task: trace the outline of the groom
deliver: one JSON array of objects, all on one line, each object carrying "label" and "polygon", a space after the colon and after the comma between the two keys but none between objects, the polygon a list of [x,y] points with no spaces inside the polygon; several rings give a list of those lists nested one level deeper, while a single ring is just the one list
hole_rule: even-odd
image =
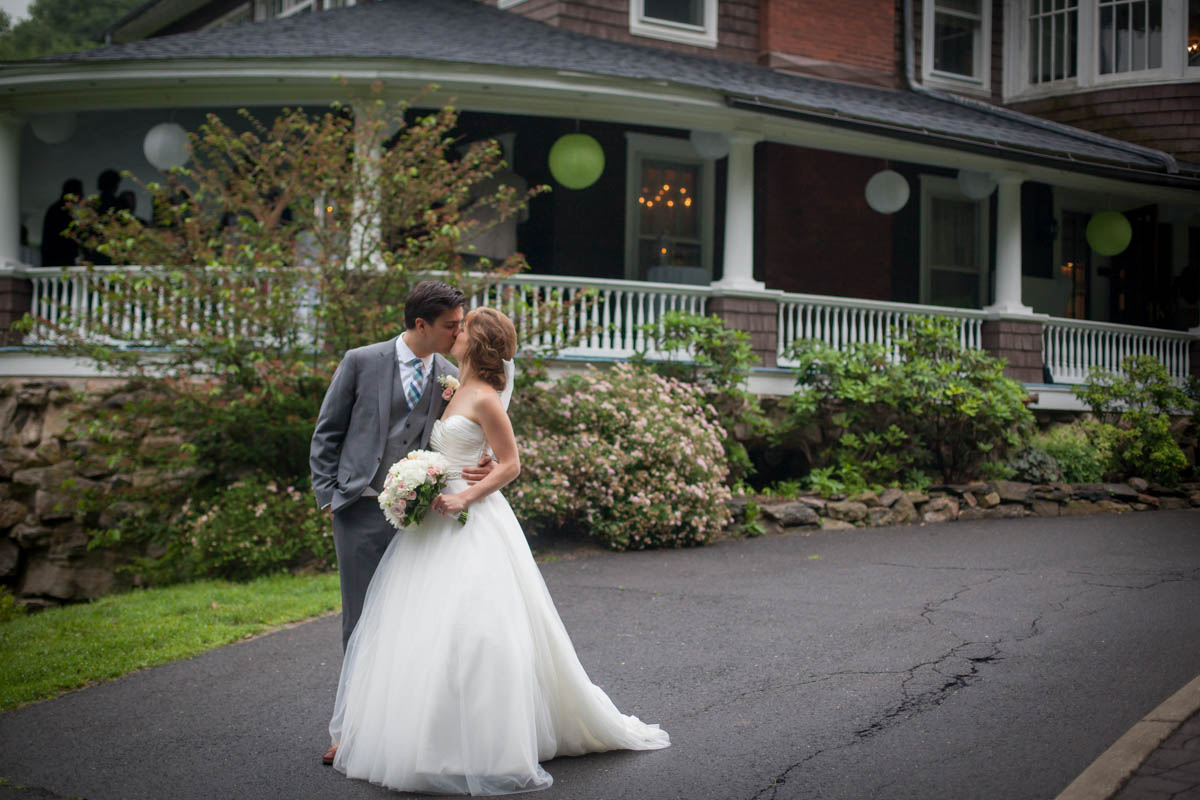
[{"label": "groom", "polygon": [[[342,642],[344,650],[360,615],[370,580],[396,530],[387,522],[377,502],[389,467],[412,450],[427,448],[434,422],[446,407],[437,378],[447,375],[456,376],[458,371],[442,354],[449,352],[463,323],[465,299],[460,290],[439,281],[424,281],[413,287],[405,303],[405,331],[394,339],[348,351],[335,372],[320,409],[309,452],[312,481],[318,505],[331,514],[342,595]],[[474,484],[492,469],[485,457],[477,469],[464,470],[463,478]]]}]

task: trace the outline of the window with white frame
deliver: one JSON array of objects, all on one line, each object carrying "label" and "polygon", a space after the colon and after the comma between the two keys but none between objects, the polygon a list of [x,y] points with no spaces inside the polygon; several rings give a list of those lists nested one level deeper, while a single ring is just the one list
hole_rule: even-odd
[{"label": "window with white frame", "polygon": [[1028,79],[1031,84],[1039,84],[1075,78],[1077,73],[1079,12],[1077,0],[1030,0],[1031,6],[1028,23],[1029,58]]},{"label": "window with white frame", "polygon": [[1187,68],[1200,70],[1200,0],[1188,0],[1188,7],[1186,53]]},{"label": "window with white frame", "polygon": [[1200,0],[1019,0],[1010,6],[1006,25],[1020,34],[1009,38],[1005,64],[1005,98],[1093,88],[1115,83],[1156,83],[1196,79],[1200,74]]},{"label": "window with white frame", "polygon": [[965,308],[980,308],[987,303],[988,255],[988,200],[970,200],[961,194],[957,181],[949,178],[921,176],[921,267],[920,290],[921,302],[925,304]]},{"label": "window with white frame", "polygon": [[635,35],[706,47],[715,48],[717,44],[717,12],[718,0],[629,0],[630,32]]},{"label": "window with white frame", "polygon": [[626,255],[626,278],[678,283],[709,283],[712,272],[712,216],[715,185],[713,160],[699,157],[689,140],[627,132]]},{"label": "window with white frame", "polygon": [[1099,0],[1098,41],[1099,73],[1104,75],[1162,68],[1163,4],[1162,0]]},{"label": "window with white frame", "polygon": [[991,23],[991,0],[925,0],[923,32],[923,76],[927,82],[949,84],[956,88],[971,88],[987,91],[989,86]]}]

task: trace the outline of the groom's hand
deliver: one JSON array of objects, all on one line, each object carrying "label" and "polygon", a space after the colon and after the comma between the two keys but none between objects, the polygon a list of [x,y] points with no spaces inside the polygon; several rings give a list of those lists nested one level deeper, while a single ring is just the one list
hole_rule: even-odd
[{"label": "groom's hand", "polygon": [[462,476],[469,485],[473,485],[484,479],[494,469],[494,463],[492,457],[486,454],[480,458],[476,467],[462,469]]}]

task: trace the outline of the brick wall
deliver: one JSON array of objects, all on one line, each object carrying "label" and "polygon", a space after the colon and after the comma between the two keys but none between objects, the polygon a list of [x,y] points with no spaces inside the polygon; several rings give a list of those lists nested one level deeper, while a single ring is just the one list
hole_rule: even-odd
[{"label": "brick wall", "polygon": [[16,278],[0,278],[0,346],[7,346],[20,344],[24,336],[14,333],[11,329],[13,323],[21,319],[31,308],[32,284],[28,280]]},{"label": "brick wall", "polygon": [[757,243],[762,278],[769,288],[787,291],[888,300],[892,298],[892,217],[876,213],[866,205],[863,190],[868,179],[885,165],[879,160],[764,142],[757,147],[756,178],[760,188],[755,205],[763,227]]},{"label": "brick wall", "polygon": [[1016,380],[1029,383],[1039,383],[1044,380],[1043,327],[1041,323],[1010,320],[990,320],[984,322],[981,335],[983,348],[993,355],[1008,360],[1003,374]]},{"label": "brick wall", "polygon": [[[715,49],[675,43],[631,34],[629,30],[629,0],[527,0],[507,10],[568,30],[601,38],[747,63],[755,63],[760,53],[759,28],[759,0],[721,0],[718,4],[718,45]],[[484,0],[490,5],[497,5],[497,0]]]},{"label": "brick wall", "polygon": [[761,62],[780,69],[860,82],[895,86],[902,75],[896,72],[896,5],[890,0],[762,0],[760,15]]},{"label": "brick wall", "polygon": [[722,318],[726,328],[748,332],[751,338],[751,347],[759,359],[759,367],[776,367],[776,359],[778,316],[778,305],[772,300],[763,300],[721,296],[717,295],[711,298],[708,304],[708,312]]}]

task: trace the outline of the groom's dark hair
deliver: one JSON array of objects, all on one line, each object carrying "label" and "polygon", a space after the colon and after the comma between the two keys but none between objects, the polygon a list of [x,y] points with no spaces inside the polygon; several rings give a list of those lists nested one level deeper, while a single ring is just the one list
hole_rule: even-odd
[{"label": "groom's dark hair", "polygon": [[424,281],[415,285],[409,292],[405,305],[405,325],[407,329],[415,329],[417,319],[423,319],[431,324],[446,310],[464,306],[467,300],[460,290],[441,281]]}]

